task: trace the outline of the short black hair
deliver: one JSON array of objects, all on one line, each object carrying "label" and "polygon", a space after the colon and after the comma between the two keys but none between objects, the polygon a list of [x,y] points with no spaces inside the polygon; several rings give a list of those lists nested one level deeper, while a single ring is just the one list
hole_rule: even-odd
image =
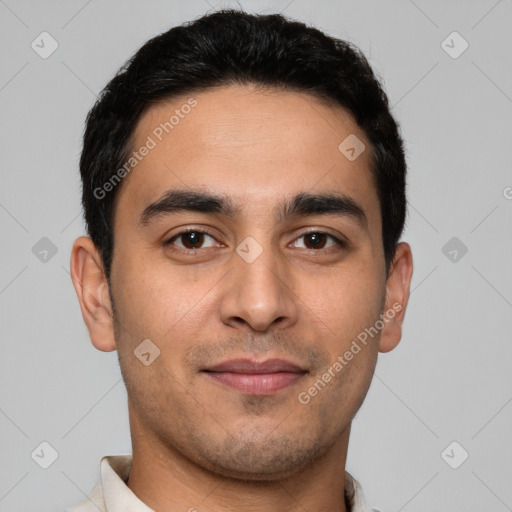
[{"label": "short black hair", "polygon": [[402,139],[396,122],[391,114],[386,93],[361,50],[351,43],[331,37],[317,29],[279,14],[259,15],[231,9],[213,12],[176,27],[149,40],[124,65],[104,89],[87,117],[80,163],[82,186],[82,202],[87,231],[100,253],[105,274],[109,281],[114,247],[113,224],[116,202],[121,186],[104,187],[115,178],[120,179],[119,170],[126,166],[132,147],[133,136],[139,119],[151,106],[161,101],[224,85],[246,84],[308,93],[331,105],[343,107],[351,114],[371,143],[372,171],[380,203],[384,257],[388,274],[404,226],[406,213],[406,165]]}]

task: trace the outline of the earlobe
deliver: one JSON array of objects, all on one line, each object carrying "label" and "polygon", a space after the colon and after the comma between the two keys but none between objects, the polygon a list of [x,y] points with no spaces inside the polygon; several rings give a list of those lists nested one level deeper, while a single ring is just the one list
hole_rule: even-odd
[{"label": "earlobe", "polygon": [[410,293],[410,287],[413,271],[413,264],[411,248],[408,243],[402,242],[397,245],[395,255],[387,281],[386,290],[386,297],[384,313],[386,319],[385,324],[381,332],[379,344],[379,352],[383,353],[388,352],[397,346],[400,341],[402,334],[402,326],[407,306]]},{"label": "earlobe", "polygon": [[91,341],[98,350],[105,351],[112,351],[116,349],[112,313],[112,308],[108,291],[108,282],[104,272],[100,255],[95,245],[89,237],[83,236],[75,240],[72,249],[70,267],[72,280],[79,302],[83,318],[88,330]]}]

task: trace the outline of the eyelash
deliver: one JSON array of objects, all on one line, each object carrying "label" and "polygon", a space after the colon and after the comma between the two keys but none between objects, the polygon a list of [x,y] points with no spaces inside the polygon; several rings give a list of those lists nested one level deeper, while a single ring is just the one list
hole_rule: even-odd
[{"label": "eyelash", "polygon": [[[200,230],[199,229],[189,228],[191,229],[186,229],[174,235],[169,239],[164,242],[164,245],[170,247],[174,250],[178,252],[191,253],[195,253],[201,249],[191,249],[179,248],[173,247],[173,241],[188,233],[196,233],[203,234],[207,235],[216,240],[215,236],[210,232],[204,229]],[[325,235],[330,238],[335,242],[339,249],[346,249],[348,246],[348,244],[342,240],[329,233],[321,231],[312,231],[304,233],[295,239],[296,240],[306,236],[314,234]],[[315,252],[319,252],[324,248],[318,249],[311,248],[313,249],[306,249],[306,250]],[[333,249],[330,247],[324,250]]]}]

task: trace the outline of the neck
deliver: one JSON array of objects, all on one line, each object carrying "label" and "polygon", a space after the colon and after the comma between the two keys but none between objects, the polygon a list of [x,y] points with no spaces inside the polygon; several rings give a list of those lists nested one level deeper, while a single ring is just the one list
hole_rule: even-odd
[{"label": "neck", "polygon": [[344,497],[345,481],[345,466],[350,426],[343,432],[327,453],[313,461],[310,465],[294,474],[280,477],[274,476],[264,481],[239,480],[223,476],[208,470],[186,457],[178,449],[163,444],[150,433],[141,430],[130,414],[133,449],[133,460],[127,485],[141,501],[157,512],[170,512],[178,510],[193,512],[217,512],[221,510],[236,510],[240,512],[302,512],[306,510],[320,510],[328,512],[349,512],[346,506]]}]

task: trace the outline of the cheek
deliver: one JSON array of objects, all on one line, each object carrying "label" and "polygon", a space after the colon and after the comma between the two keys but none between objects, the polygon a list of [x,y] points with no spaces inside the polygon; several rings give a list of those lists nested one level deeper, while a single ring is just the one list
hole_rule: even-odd
[{"label": "cheek", "polygon": [[158,346],[164,346],[175,339],[182,346],[185,340],[178,341],[182,338],[199,335],[207,326],[197,318],[211,317],[212,301],[215,294],[215,288],[222,276],[220,272],[205,272],[193,266],[188,267],[173,264],[164,254],[155,258],[154,254],[144,257],[144,250],[131,249],[131,256],[116,261],[116,272],[112,277],[116,309],[119,319],[130,337],[142,340],[149,338]]},{"label": "cheek", "polygon": [[331,270],[324,275],[316,273],[303,278],[300,295],[303,302],[325,326],[325,330],[331,338],[342,344],[355,337],[363,330],[373,324],[378,317],[384,302],[385,283],[370,264],[363,266],[348,265],[335,271]]}]

